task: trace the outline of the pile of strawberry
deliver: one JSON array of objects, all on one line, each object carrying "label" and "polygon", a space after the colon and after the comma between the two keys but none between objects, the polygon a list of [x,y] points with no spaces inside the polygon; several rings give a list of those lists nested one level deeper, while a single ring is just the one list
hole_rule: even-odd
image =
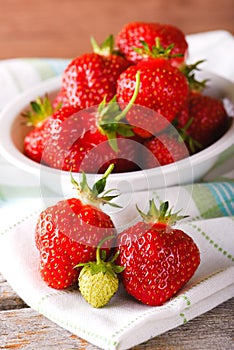
[{"label": "pile of strawberry", "polygon": [[199,62],[192,65],[187,65],[188,44],[182,31],[174,26],[155,23],[145,23],[137,22],[128,24],[121,29],[114,42],[113,36],[109,36],[100,46],[92,39],[93,52],[82,54],[71,61],[64,71],[60,91],[51,104],[47,97],[32,102],[32,111],[26,113],[28,123],[34,127],[26,137],[24,143],[25,154],[30,158],[51,167],[74,172],[104,173],[110,164],[115,164],[114,172],[124,172],[150,168],[171,163],[203,149],[215,142],[228,129],[228,117],[221,100],[201,94],[206,82],[196,82],[194,72],[198,67]]},{"label": "pile of strawberry", "polygon": [[71,176],[72,183],[77,190],[77,198],[64,199],[42,211],[38,219],[35,231],[35,238],[36,246],[39,252],[39,270],[41,277],[48,286],[57,289],[74,288],[78,286],[81,294],[89,304],[96,308],[106,305],[118,289],[120,280],[129,295],[142,303],[153,306],[161,305],[172,298],[191,278],[200,264],[200,254],[199,249],[191,237],[180,229],[172,227],[176,221],[185,218],[177,212],[173,213],[167,202],[161,204],[158,210],[153,199],[150,202],[148,214],[143,213],[137,206],[138,211],[143,219],[118,234],[111,217],[104,212],[101,205],[107,203],[116,206],[112,201],[116,196],[105,190],[106,180],[115,165],[111,164],[100,180],[95,183],[92,188],[89,187],[85,173],[80,184]]}]

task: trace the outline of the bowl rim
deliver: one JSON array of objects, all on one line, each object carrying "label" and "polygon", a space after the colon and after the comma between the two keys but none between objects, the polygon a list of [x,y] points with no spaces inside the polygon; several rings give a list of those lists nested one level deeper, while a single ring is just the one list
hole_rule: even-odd
[{"label": "bowl rim", "polygon": [[[11,130],[13,122],[25,108],[29,106],[30,101],[35,100],[38,96],[42,96],[46,93],[52,93],[57,91],[61,83],[61,76],[57,76],[44,81],[24,91],[4,107],[0,114],[0,122],[5,121],[1,124],[5,126],[0,128],[0,154],[8,161],[19,168],[34,175],[40,176],[40,171],[48,172],[52,174],[69,175],[69,172],[49,167],[43,164],[37,163],[26,156],[15,146],[11,138]],[[149,169],[144,169],[136,171],[110,174],[112,178],[118,176],[119,179],[123,179],[127,175],[131,174],[132,177],[139,177],[147,175],[155,174],[158,172],[164,175],[169,174],[176,170],[183,170],[188,164],[188,160],[192,167],[198,166],[201,163],[208,159],[215,157],[233,144],[234,128],[234,118],[230,118],[231,120],[229,128],[220,139],[219,139],[211,145],[197,153],[188,157],[170,164]],[[210,72],[206,71],[206,74],[213,76],[233,87],[234,84],[228,80]],[[89,178],[90,177],[99,175],[98,174],[88,174]]]}]

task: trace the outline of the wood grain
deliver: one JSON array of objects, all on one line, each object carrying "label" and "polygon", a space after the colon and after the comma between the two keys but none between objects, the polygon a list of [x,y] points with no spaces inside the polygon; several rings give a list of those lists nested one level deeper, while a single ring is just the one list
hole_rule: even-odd
[{"label": "wood grain", "polygon": [[186,34],[221,29],[234,33],[233,0],[215,0],[211,1],[197,0],[176,0],[172,1],[158,0],[120,0],[116,1],[108,0],[68,0],[64,1],[48,0],[14,0],[6,1],[2,0],[0,15],[0,58],[21,57],[73,57],[91,49],[89,39],[92,34],[100,42],[106,38],[110,33],[116,35],[123,25],[131,21],[149,21],[174,24],[183,30]]},{"label": "wood grain", "polygon": [[[210,349],[215,350],[230,350],[234,349],[233,326],[233,319],[234,299],[233,299],[222,304],[216,308],[184,325],[163,334],[135,347],[134,350],[149,350],[153,349],[168,350],[206,350]],[[0,325],[1,323],[0,334],[1,338],[0,349],[16,348],[25,349],[67,349],[80,349],[97,350],[98,348],[82,339],[61,328],[33,310],[27,309],[4,311],[0,312]]]},{"label": "wood grain", "polygon": [[[73,349],[94,350],[98,350],[97,347],[63,329],[35,311],[30,308],[19,298],[0,274],[0,349],[20,349],[24,350],[29,349],[37,350],[47,349],[68,350]],[[131,350],[150,350],[154,349],[165,350],[206,350],[210,349],[215,350],[234,350],[234,297],[210,311],[192,320],[186,324],[163,334],[135,347]]]},{"label": "wood grain", "polygon": [[19,309],[27,307],[27,306],[15,293],[6,281],[1,283],[0,284],[0,293],[1,291],[0,298],[0,311],[2,310]]}]

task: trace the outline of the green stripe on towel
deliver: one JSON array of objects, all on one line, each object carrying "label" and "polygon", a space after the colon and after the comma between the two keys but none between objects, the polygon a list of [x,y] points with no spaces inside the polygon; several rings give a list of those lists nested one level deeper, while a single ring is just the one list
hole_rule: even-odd
[{"label": "green stripe on towel", "polygon": [[202,217],[205,218],[220,217],[228,215],[234,215],[233,200],[234,202],[234,184],[230,183],[220,183],[212,183],[198,184],[194,186],[192,194],[193,199]]}]

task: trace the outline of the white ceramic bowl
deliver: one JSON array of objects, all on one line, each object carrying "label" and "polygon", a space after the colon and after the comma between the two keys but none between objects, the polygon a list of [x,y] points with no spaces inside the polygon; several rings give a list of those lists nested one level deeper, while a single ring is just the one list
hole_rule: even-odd
[{"label": "white ceramic bowl", "polygon": [[[68,172],[56,170],[32,161],[23,154],[23,140],[28,130],[22,123],[22,111],[29,108],[30,101],[34,100],[39,96],[44,96],[46,92],[53,97],[60,88],[61,80],[60,76],[50,80],[46,81],[31,89],[23,93],[2,111],[0,117],[0,154],[17,167],[27,172],[40,178],[40,183],[42,188],[49,188],[59,194],[68,195],[72,192],[71,190],[70,175]],[[125,173],[111,174],[108,179],[108,188],[118,188],[122,193],[139,191],[185,184],[195,182],[205,175],[214,164],[221,153],[233,144],[234,136],[234,123],[232,122],[228,131],[219,140],[209,147],[192,156],[172,164],[151,169]],[[205,93],[214,96],[227,99],[234,102],[234,84],[222,78],[208,72],[201,72],[199,78],[206,78],[210,79],[208,86]],[[87,174],[90,185],[102,175]]]}]

